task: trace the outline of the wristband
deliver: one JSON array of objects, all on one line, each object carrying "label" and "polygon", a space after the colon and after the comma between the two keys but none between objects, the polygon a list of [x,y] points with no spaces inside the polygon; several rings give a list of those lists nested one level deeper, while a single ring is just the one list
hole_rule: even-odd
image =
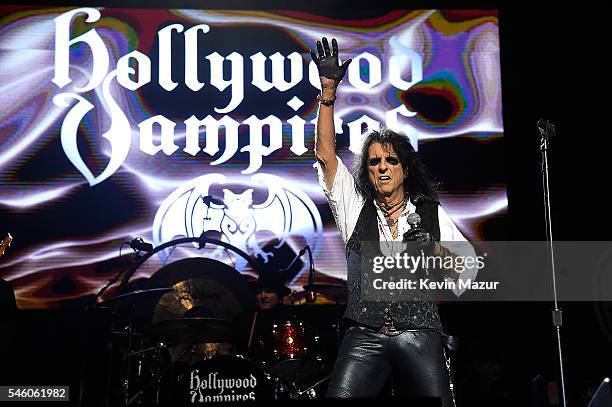
[{"label": "wristband", "polygon": [[321,94],[318,94],[316,98],[316,99],[320,101],[320,103],[326,106],[332,106],[334,103],[336,99],[336,97],[335,97],[332,99],[327,99],[323,98]]}]

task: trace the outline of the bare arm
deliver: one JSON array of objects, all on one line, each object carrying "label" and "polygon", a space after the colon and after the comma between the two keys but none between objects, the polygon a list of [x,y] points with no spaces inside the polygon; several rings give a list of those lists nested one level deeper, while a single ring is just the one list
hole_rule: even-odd
[{"label": "bare arm", "polygon": [[[336,156],[335,141],[334,112],[334,104],[325,103],[321,100],[319,107],[315,145],[315,156],[324,173],[327,189],[331,191],[338,164]],[[311,51],[312,58],[318,68],[321,82],[321,99],[329,101],[334,101],[336,97],[336,93],[337,87],[345,73],[351,60],[349,59],[339,66],[338,57],[338,46],[336,40],[332,38],[332,50],[330,50],[327,39],[324,37],[321,41],[317,41],[317,47],[318,55]]]},{"label": "bare arm", "polygon": [[[315,143],[315,155],[319,164],[322,168],[325,176],[326,184],[328,190],[332,189],[334,179],[337,169],[338,162],[336,157],[335,144],[334,111],[334,105],[329,106],[319,103],[319,110],[317,122],[317,127]],[[322,98],[330,100],[335,98],[336,88],[334,83],[334,87],[322,89]]]}]

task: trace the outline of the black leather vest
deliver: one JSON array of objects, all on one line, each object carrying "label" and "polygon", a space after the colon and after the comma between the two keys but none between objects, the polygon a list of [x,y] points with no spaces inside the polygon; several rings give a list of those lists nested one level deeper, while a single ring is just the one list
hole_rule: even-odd
[{"label": "black leather vest", "polygon": [[[394,301],[390,299],[386,301],[363,301],[361,293],[361,260],[372,262],[371,254],[361,254],[361,245],[363,241],[378,240],[379,235],[376,210],[373,201],[365,204],[361,211],[355,228],[346,246],[346,251],[348,271],[348,283],[349,293],[348,304],[344,316],[349,322],[367,326],[377,329],[383,325],[386,318],[392,320],[395,328],[399,330],[412,329],[434,329],[442,332],[442,327],[436,303],[429,301]],[[440,232],[438,216],[438,201],[423,201],[416,205],[416,211],[421,217],[420,226],[430,233],[435,241],[440,241]]]}]

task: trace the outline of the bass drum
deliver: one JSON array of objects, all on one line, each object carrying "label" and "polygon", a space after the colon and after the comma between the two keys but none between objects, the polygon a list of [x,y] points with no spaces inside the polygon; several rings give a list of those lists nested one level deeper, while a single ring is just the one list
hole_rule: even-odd
[{"label": "bass drum", "polygon": [[184,365],[174,370],[170,377],[164,380],[166,391],[162,391],[162,405],[183,406],[196,406],[220,404],[227,405],[228,403],[237,405],[255,403],[276,399],[275,386],[269,376],[258,366],[243,356],[237,355],[222,355],[187,366]]}]

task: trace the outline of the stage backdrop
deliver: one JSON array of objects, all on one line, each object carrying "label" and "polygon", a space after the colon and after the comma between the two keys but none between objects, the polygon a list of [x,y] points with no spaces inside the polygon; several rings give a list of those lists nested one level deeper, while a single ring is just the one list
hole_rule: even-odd
[{"label": "stage backdrop", "polygon": [[[37,8],[18,6],[0,6],[0,233],[10,232],[16,240],[0,263],[0,276],[14,284],[20,307],[60,307],[92,293],[129,263],[131,249],[121,243],[140,237],[156,246],[180,237],[207,235],[223,240],[274,268],[285,268],[306,244],[312,249],[318,283],[346,279],[345,250],[312,166],[319,77],[308,52],[322,36],[338,39],[341,59],[354,59],[340,88],[336,108],[337,153],[350,168],[364,131],[384,125],[408,135],[442,185],[441,203],[468,239],[489,239],[507,210],[504,158],[498,20],[495,10],[399,10],[377,18],[354,21],[326,18],[310,12],[76,8]],[[188,256],[216,257],[252,278],[256,276],[246,262],[232,251],[209,245],[200,250],[190,243],[159,252],[136,271],[133,281],[145,278],[166,264]],[[306,254],[288,272],[291,287],[299,292],[307,281],[309,262]]]}]

